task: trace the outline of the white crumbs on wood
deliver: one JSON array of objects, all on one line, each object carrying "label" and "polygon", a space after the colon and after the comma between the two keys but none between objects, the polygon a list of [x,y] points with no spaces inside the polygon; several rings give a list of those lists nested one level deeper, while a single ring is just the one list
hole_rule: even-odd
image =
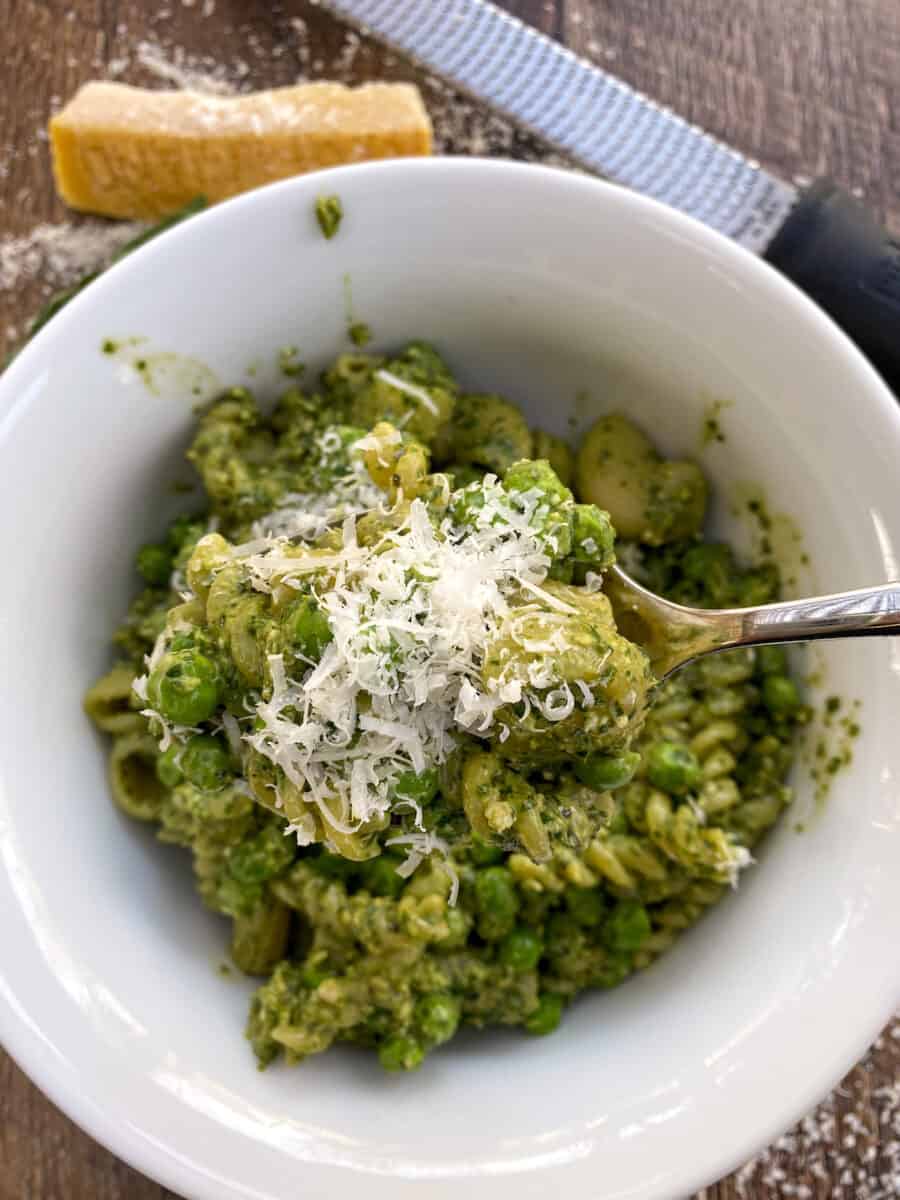
[{"label": "white crumbs on wood", "polygon": [[31,281],[39,281],[49,291],[71,285],[88,273],[105,267],[119,248],[139,233],[145,226],[138,222],[110,222],[97,220],[81,223],[41,224],[22,236],[6,236],[0,239],[0,291],[6,291]]},{"label": "white crumbs on wood", "polygon": [[[135,62],[156,79],[175,88],[216,95],[234,95],[239,89],[232,79],[226,66],[206,57],[198,57],[190,54],[180,47],[165,47],[151,40],[142,40],[137,44],[134,56]],[[240,75],[240,70],[234,73]]]},{"label": "white crumbs on wood", "polygon": [[900,1067],[895,1057],[892,1079],[875,1060],[873,1052],[888,1049],[888,1043],[900,1040],[900,1013],[872,1049],[846,1080],[815,1110],[754,1159],[743,1166],[733,1178],[739,1195],[752,1200],[764,1195],[769,1200],[885,1200],[900,1197]]},{"label": "white crumbs on wood", "polygon": [[146,227],[142,222],[84,220],[57,224],[42,223],[23,235],[8,234],[0,238],[0,294],[22,292],[27,298],[30,311],[19,312],[19,325],[8,324],[1,332],[6,351],[15,347],[17,342],[27,334],[35,319],[35,313],[57,292],[70,287],[108,266],[118,250]]}]

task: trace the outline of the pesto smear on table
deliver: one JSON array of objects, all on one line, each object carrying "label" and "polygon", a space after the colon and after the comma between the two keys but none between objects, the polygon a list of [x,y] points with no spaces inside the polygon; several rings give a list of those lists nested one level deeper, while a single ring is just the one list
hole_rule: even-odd
[{"label": "pesto smear on table", "polygon": [[282,1054],[294,1063],[341,1040],[372,1047],[389,1070],[410,1069],[464,1025],[513,1024],[533,1034],[551,1033],[578,991],[617,984],[660,954],[738,879],[754,844],[785,808],[796,732],[809,715],[780,650],[739,651],[702,661],[656,687],[643,651],[620,634],[601,586],[616,552],[647,585],[680,601],[710,606],[765,602],[778,594],[775,567],[742,568],[727,545],[702,540],[708,486],[696,463],[665,461],[632,422],[614,413],[595,423],[575,455],[561,439],[529,427],[517,406],[497,395],[464,393],[434,348],[415,341],[394,356],[344,355],[325,371],[314,393],[290,386],[267,418],[246,389],[232,388],[203,410],[188,455],[206,487],[207,506],[137,553],[145,586],[115,638],[121,661],[87,694],[87,711],[113,738],[109,772],[114,800],[130,815],[157,824],[160,838],[190,848],[203,901],[234,920],[232,956],[239,969],[265,978],[252,1003],[248,1034],[262,1065]]}]

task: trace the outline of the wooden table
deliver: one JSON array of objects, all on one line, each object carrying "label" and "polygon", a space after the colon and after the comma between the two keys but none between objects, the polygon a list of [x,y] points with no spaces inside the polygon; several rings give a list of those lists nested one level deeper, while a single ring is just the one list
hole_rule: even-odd
[{"label": "wooden table", "polygon": [[[506,7],[790,179],[806,179],[827,172],[861,194],[895,231],[900,229],[900,8],[896,0],[554,0],[507,0]],[[299,0],[165,0],[0,0],[0,48],[6,69],[0,113],[0,233],[25,232],[39,221],[62,219],[65,214],[52,189],[45,143],[37,134],[52,106],[111,63],[124,67],[122,78],[142,82],[145,77],[134,61],[135,45],[145,38],[235,67],[259,86],[291,82],[301,69],[313,76],[327,72],[331,55],[317,50],[320,60],[303,54],[294,17],[305,19],[317,45],[335,48],[341,43],[315,8]],[[0,1054],[0,1200],[161,1200],[172,1195],[113,1158],[54,1109],[6,1057]],[[878,1125],[871,1095],[878,1086],[900,1080],[900,1040],[890,1036],[846,1081],[834,1100],[837,1116],[853,1110],[871,1131]],[[807,1184],[816,1200],[837,1194],[839,1179],[804,1174],[802,1164],[785,1152],[776,1163],[788,1178]],[[742,1194],[733,1178],[706,1190],[706,1200],[762,1200],[776,1194],[756,1173]],[[35,309],[34,294],[26,289],[14,296],[0,294],[0,334]],[[369,55],[368,72],[383,72],[385,62]],[[402,65],[389,63],[389,74],[402,73]],[[840,1194],[855,1197],[852,1183]]]}]

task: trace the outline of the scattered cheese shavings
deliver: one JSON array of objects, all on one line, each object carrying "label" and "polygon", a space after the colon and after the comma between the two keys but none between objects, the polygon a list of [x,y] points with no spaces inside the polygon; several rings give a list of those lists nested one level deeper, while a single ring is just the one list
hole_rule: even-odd
[{"label": "scattered cheese shavings", "polygon": [[178,632],[189,632],[193,628],[189,622],[181,619],[174,621],[159,634],[150,655],[145,657],[146,672],[132,682],[132,692],[148,706],[140,710],[141,714],[157,724],[161,732],[159,744],[160,751],[164,752],[174,743],[184,743],[191,735],[201,732],[198,727],[179,725],[172,722],[150,704],[147,690],[150,676],[165,654],[172,639]]},{"label": "scattered cheese shavings", "polygon": [[221,715],[222,725],[226,735],[232,754],[239,758],[242,748],[242,742],[240,730],[237,719],[228,710],[223,710]]},{"label": "scattered cheese shavings", "polygon": [[425,389],[412,384],[382,367],[374,373],[374,377],[388,384],[392,387],[408,395],[422,405],[434,416],[439,416],[439,409]]},{"label": "scattered cheese shavings", "polygon": [[553,596],[526,579],[522,579],[521,583],[523,587],[541,599],[544,603],[560,612],[570,615],[577,615],[577,609]]},{"label": "scattered cheese shavings", "polygon": [[[445,762],[455,746],[457,731],[488,732],[498,709],[512,701],[535,705],[549,721],[565,720],[577,702],[569,686],[554,688],[553,663],[535,664],[530,682],[482,684],[483,650],[511,613],[511,597],[531,590],[551,612],[575,612],[541,588],[551,563],[532,522],[541,497],[508,494],[492,475],[482,483],[485,503],[462,529],[447,517],[436,526],[424,502],[413,499],[401,528],[386,531],[374,546],[358,545],[354,513],[344,517],[341,549],[330,553],[304,553],[277,535],[249,545],[242,560],[256,589],[308,584],[327,618],[333,638],[317,664],[290,675],[280,654],[268,658],[272,693],[257,706],[258,728],[244,739],[283,772],[290,785],[319,810],[327,826],[350,833],[394,808],[396,780],[402,772],[422,773]],[[416,826],[422,832],[421,808],[415,808]],[[528,689],[549,689],[543,698]]]},{"label": "scattered cheese shavings", "polygon": [[451,906],[456,905],[459,888],[459,877],[452,863],[449,847],[445,840],[430,832],[413,832],[392,837],[386,840],[386,846],[406,846],[410,849],[405,860],[396,867],[397,874],[404,878],[411,876],[423,861],[434,852],[440,853],[439,865],[446,873],[450,880],[449,902]]},{"label": "scattered cheese shavings", "polygon": [[727,865],[728,881],[732,889],[736,890],[739,882],[740,873],[748,867],[755,861],[750,852],[746,847],[734,845],[731,860]]},{"label": "scattered cheese shavings", "polygon": [[345,451],[338,431],[328,430],[317,438],[319,454],[318,470],[331,471],[327,492],[290,493],[284,497],[279,507],[253,523],[252,532],[259,544],[250,549],[251,543],[239,548],[241,553],[256,553],[269,548],[273,537],[299,538],[311,542],[321,537],[328,528],[340,523],[348,516],[381,510],[384,494],[372,481],[362,459],[362,452],[372,440],[371,435],[354,442],[348,470],[340,471],[337,467],[337,456]]}]

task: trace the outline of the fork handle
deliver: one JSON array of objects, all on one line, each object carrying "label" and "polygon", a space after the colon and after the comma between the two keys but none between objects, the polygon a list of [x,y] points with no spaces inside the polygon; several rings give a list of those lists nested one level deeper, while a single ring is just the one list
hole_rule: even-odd
[{"label": "fork handle", "polygon": [[656,676],[661,680],[690,661],[707,654],[743,646],[900,634],[900,581],[826,596],[785,601],[751,608],[709,610],[682,606],[652,593],[630,578],[618,565],[611,566],[604,588],[612,603],[619,628],[625,635],[645,648]]},{"label": "fork handle", "polygon": [[889,635],[900,633],[900,582],[891,582],[875,586],[821,597],[786,601],[750,609],[722,610],[717,614],[729,628],[731,646]]}]

